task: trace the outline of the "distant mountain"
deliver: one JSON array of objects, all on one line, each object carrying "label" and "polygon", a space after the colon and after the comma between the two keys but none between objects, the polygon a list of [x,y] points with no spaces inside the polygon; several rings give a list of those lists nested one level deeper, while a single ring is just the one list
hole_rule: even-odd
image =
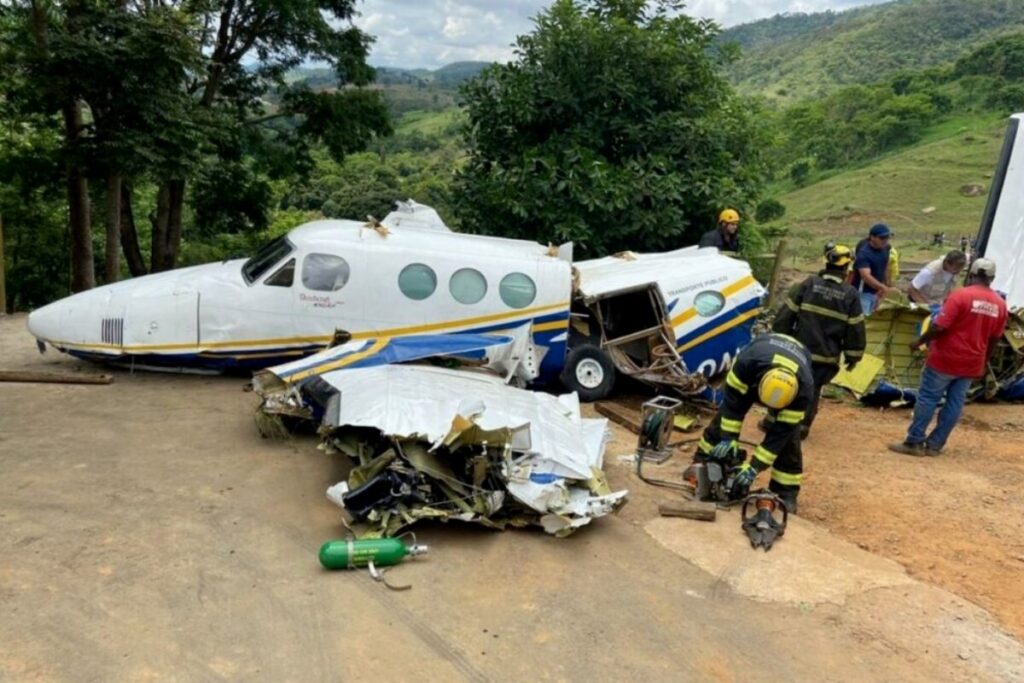
[{"label": "distant mountain", "polygon": [[1020,0],[899,0],[884,4],[858,8],[838,13],[788,14],[734,27],[723,32],[720,41],[738,43],[744,54],[727,72],[740,91],[788,100],[824,95],[844,85],[875,82],[901,71],[951,63],[983,43],[1024,29],[1024,3]]},{"label": "distant mountain", "polygon": [[435,70],[423,69],[410,69],[391,67],[377,67],[377,84],[382,85],[411,85],[422,86],[431,85],[441,88],[456,88],[466,81],[473,78],[491,64],[487,62],[464,61],[452,63]]},{"label": "distant mountain", "polygon": [[[492,63],[486,62],[465,61],[452,63],[433,70],[420,68],[414,69],[395,67],[376,67],[376,85],[385,87],[390,86],[413,86],[422,88],[431,86],[442,89],[456,89],[464,82],[474,77]],[[300,67],[291,71],[287,77],[290,82],[305,81],[311,88],[324,87],[332,87],[337,83],[332,69],[317,67]]]}]

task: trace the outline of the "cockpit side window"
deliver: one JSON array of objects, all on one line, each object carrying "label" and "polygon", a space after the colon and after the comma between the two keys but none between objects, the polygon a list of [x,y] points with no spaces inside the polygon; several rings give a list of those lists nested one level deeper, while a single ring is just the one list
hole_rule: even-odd
[{"label": "cockpit side window", "polygon": [[262,247],[255,256],[246,261],[242,268],[242,274],[248,284],[252,284],[269,271],[271,267],[292,252],[294,248],[285,235],[270,242]]},{"label": "cockpit side window", "polygon": [[268,286],[285,287],[291,287],[294,280],[296,262],[293,258],[288,261],[263,283]]},{"label": "cockpit side window", "polygon": [[304,257],[302,271],[302,282],[306,288],[315,291],[338,291],[346,285],[350,276],[350,266],[344,258],[335,255],[318,253],[311,253]]}]

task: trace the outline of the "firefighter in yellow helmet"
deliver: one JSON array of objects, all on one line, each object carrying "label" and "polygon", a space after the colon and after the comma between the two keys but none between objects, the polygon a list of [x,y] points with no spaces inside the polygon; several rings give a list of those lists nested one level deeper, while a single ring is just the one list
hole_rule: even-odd
[{"label": "firefighter in yellow helmet", "polygon": [[821,391],[839,372],[841,361],[850,371],[861,359],[865,349],[865,326],[858,291],[846,282],[853,260],[852,250],[843,245],[828,244],[825,250],[825,269],[790,289],[783,304],[778,311],[772,328],[774,332],[795,337],[807,348],[810,354],[815,385],[815,393],[802,428],[802,436],[806,437],[817,412]]},{"label": "firefighter in yellow helmet", "polygon": [[740,218],[739,214],[735,209],[727,208],[719,214],[717,227],[701,236],[699,247],[715,247],[722,252],[738,253],[740,248],[739,237],[739,228]]},{"label": "firefighter in yellow helmet", "polygon": [[734,470],[730,499],[744,498],[758,473],[771,467],[770,490],[782,498],[790,512],[796,512],[803,468],[800,435],[800,426],[815,394],[809,352],[801,343],[789,336],[771,333],[758,337],[740,352],[726,379],[723,402],[715,418],[704,431],[694,458],[695,462],[716,461],[728,465],[735,462],[743,419],[755,403],[765,406],[771,419],[762,441],[749,460]]}]

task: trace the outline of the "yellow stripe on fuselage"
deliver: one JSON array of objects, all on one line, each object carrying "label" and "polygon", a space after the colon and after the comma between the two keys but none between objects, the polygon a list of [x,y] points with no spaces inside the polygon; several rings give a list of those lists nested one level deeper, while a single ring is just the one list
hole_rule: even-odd
[{"label": "yellow stripe on fuselage", "polygon": [[728,321],[699,336],[683,345],[678,347],[677,351],[681,353],[719,334],[735,327],[752,318],[757,316],[760,312],[761,308],[756,308]]},{"label": "yellow stripe on fuselage", "polygon": [[356,352],[332,362],[290,375],[285,379],[289,383],[297,382],[313,375],[317,375],[347,366],[369,357],[375,355],[390,343],[390,338],[379,338],[373,343],[371,347],[363,351]]},{"label": "yellow stripe on fuselage", "polygon": [[[326,344],[334,338],[334,334],[321,336],[293,337],[201,343],[185,343],[119,346],[107,343],[91,344],[49,340],[45,340],[55,346],[65,348],[89,350],[102,350],[123,352],[191,350],[223,348],[230,349],[247,347],[292,345],[301,344]],[[444,322],[382,330],[371,330],[353,333],[351,338],[355,340],[382,337],[394,337],[456,328],[511,319],[524,316],[531,316],[550,311],[569,308],[569,301],[555,304],[533,308]],[[557,329],[568,326],[567,320],[539,324],[533,328],[535,332],[550,329]]]},{"label": "yellow stripe on fuselage", "polygon": [[[757,282],[752,275],[748,275],[720,290],[720,293],[727,298],[736,293]],[[678,315],[671,320],[671,324],[674,329],[677,328],[697,315],[697,311],[695,307],[691,307]]]}]

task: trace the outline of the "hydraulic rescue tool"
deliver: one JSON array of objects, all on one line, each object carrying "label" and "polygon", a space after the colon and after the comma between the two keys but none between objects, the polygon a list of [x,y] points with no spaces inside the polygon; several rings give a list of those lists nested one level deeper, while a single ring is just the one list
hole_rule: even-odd
[{"label": "hydraulic rescue tool", "polygon": [[[741,514],[742,528],[747,534],[753,548],[763,547],[766,553],[777,539],[783,536],[788,520],[788,509],[780,497],[767,491],[759,491],[749,495],[743,502]],[[776,517],[781,514],[781,520]]]}]

